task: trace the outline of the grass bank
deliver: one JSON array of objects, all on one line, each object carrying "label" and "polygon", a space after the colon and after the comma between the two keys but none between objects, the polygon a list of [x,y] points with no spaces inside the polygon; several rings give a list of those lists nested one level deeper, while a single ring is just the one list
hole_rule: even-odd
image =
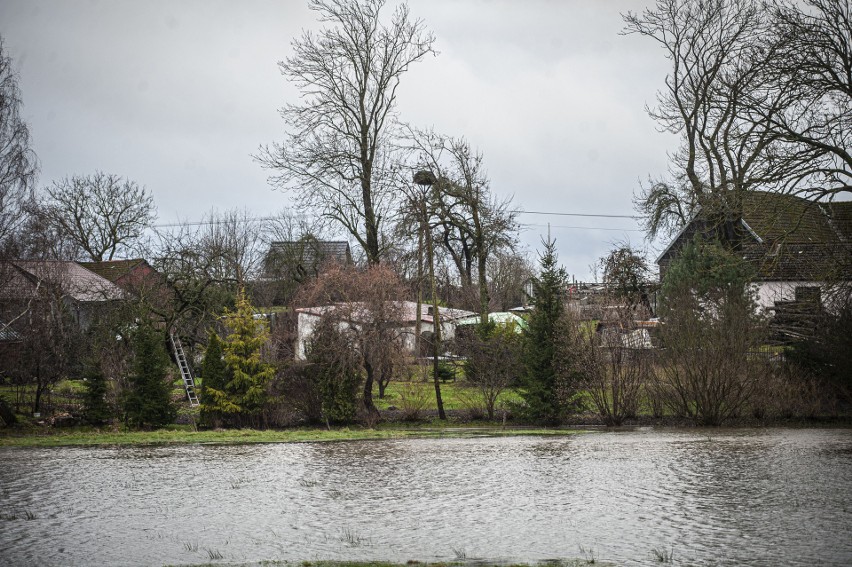
[{"label": "grass bank", "polygon": [[439,426],[430,423],[417,426],[384,425],[374,429],[356,427],[324,429],[303,428],[280,430],[263,430],[239,429],[208,431],[195,431],[188,427],[177,426],[153,431],[136,431],[104,430],[84,427],[66,428],[46,428],[0,431],[0,446],[35,447],[157,445],[206,443],[211,444],[233,444],[311,442],[421,438],[468,437],[535,435],[569,435],[579,432],[575,430],[561,429],[506,428],[498,426],[489,426],[460,424],[451,427]]}]

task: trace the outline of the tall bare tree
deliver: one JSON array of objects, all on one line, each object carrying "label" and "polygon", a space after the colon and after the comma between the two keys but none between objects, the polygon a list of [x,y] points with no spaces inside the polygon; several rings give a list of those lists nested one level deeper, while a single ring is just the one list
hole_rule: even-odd
[{"label": "tall bare tree", "polygon": [[30,138],[28,126],[20,116],[20,110],[22,103],[17,74],[14,70],[12,60],[5,52],[2,38],[0,38],[0,253],[9,252],[15,235],[26,220],[26,210],[33,196],[33,189],[38,171],[38,162],[34,152],[30,147]]},{"label": "tall bare tree", "polygon": [[534,268],[528,257],[521,252],[515,252],[507,250],[502,250],[490,256],[488,263],[488,277],[490,288],[490,295],[492,307],[500,311],[506,311],[511,308],[524,304],[528,299],[525,288],[535,274]]},{"label": "tall bare tree", "polygon": [[248,279],[254,279],[261,267],[262,253],[262,233],[265,223],[251,216],[246,210],[232,209],[224,211],[211,210],[200,223],[200,229],[197,234],[199,249],[208,257],[210,274],[217,281],[229,281],[243,286]]},{"label": "tall bare tree", "polygon": [[[664,88],[658,93],[656,106],[647,110],[661,129],[680,136],[681,146],[672,156],[670,177],[651,184],[639,199],[639,207],[651,221],[648,228],[653,235],[668,222],[672,228],[679,228],[699,205],[716,226],[720,238],[729,242],[737,237],[733,232],[741,210],[742,193],[750,190],[779,188],[801,165],[801,156],[789,154],[777,135],[765,126],[781,110],[785,94],[766,88],[766,66],[771,64],[777,45],[773,40],[767,12],[754,0],[658,0],[656,5],[639,14],[627,12],[625,33],[647,36],[660,44],[671,64]],[[756,124],[753,116],[746,118],[747,101],[753,92],[762,92],[767,115]]]},{"label": "tall bare tree", "polygon": [[143,187],[134,182],[117,175],[98,172],[92,175],[74,176],[55,182],[45,190],[45,200],[40,208],[44,216],[58,231],[76,244],[88,258],[94,261],[112,260],[118,252],[125,250],[137,240],[156,218],[156,208],[151,194]]},{"label": "tall bare tree", "polygon": [[724,242],[737,242],[736,228],[744,193],[755,189],[805,194],[817,198],[829,198],[849,191],[852,184],[852,160],[848,151],[852,133],[852,11],[847,0],[809,0],[803,4],[777,0],[773,4],[756,0],[660,0],[645,12],[625,14],[625,34],[639,34],[659,42],[672,65],[654,108],[647,110],[663,130],[679,135],[682,144],[672,156],[669,176],[649,183],[637,199],[637,207],[645,216],[650,236],[677,230],[700,209]]},{"label": "tall bare tree", "polygon": [[762,97],[752,95],[751,110],[760,120],[766,119],[768,129],[776,134],[789,145],[788,151],[806,155],[808,159],[803,168],[789,180],[787,190],[816,198],[827,198],[852,193],[852,77],[852,5],[846,0],[808,0],[803,4],[776,0],[772,15],[775,37],[778,46],[776,58],[769,67],[772,91],[787,94],[783,112],[768,112]]},{"label": "tall bare tree", "polygon": [[382,227],[393,212],[394,162],[391,142],[397,130],[396,108],[397,92],[401,77],[408,67],[433,52],[434,37],[419,19],[411,19],[407,4],[398,5],[387,24],[380,17],[385,0],[311,0],[310,7],[319,14],[320,21],[331,24],[315,34],[308,31],[293,42],[294,55],[279,63],[282,74],[302,91],[302,104],[286,104],[280,111],[288,127],[287,141],[261,148],[257,158],[263,166],[275,171],[270,180],[280,187],[296,191],[300,205],[319,210],[324,217],[339,224],[354,237],[364,250],[369,263],[378,264],[383,250]]},{"label": "tall bare tree", "polygon": [[482,154],[472,149],[466,139],[443,136],[430,131],[422,132],[413,131],[412,138],[417,168],[431,171],[436,179],[430,194],[430,204],[436,231],[436,240],[450,256],[457,269],[463,287],[474,287],[474,273],[478,300],[478,309],[485,324],[491,298],[488,283],[488,261],[492,254],[500,250],[512,250],[517,240],[517,211],[513,210],[510,198],[501,199],[492,192],[484,167]]}]

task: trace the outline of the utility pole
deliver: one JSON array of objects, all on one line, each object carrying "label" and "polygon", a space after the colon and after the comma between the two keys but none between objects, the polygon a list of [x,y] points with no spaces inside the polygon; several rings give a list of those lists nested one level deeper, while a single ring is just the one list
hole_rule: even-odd
[{"label": "utility pole", "polygon": [[[440,320],[434,264],[434,252],[431,231],[428,226],[428,218],[426,206],[426,189],[420,192],[419,206],[420,218],[423,227],[427,254],[432,300],[433,334],[433,378],[438,412],[440,420],[447,420],[443,405],[440,385],[439,370],[439,357],[441,346],[441,333]],[[437,180],[432,173],[427,171],[419,171],[414,176],[414,182],[424,188],[429,186],[433,191]]]}]

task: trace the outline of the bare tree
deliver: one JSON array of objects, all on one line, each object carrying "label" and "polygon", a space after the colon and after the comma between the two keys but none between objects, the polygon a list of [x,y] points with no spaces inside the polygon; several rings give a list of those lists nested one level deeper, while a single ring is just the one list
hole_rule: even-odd
[{"label": "bare tree", "polygon": [[618,243],[608,254],[599,260],[598,264],[602,271],[603,281],[607,286],[609,294],[617,301],[617,305],[627,308],[632,316],[637,316],[636,309],[641,306],[648,311],[640,316],[646,316],[650,314],[651,308],[648,295],[650,284],[650,271],[646,258],[628,243]]},{"label": "bare tree", "polygon": [[521,253],[504,250],[500,250],[490,256],[487,267],[491,302],[493,307],[500,311],[506,311],[511,308],[525,304],[528,299],[525,288],[535,274],[534,268],[528,257]]},{"label": "bare tree", "polygon": [[117,252],[125,250],[135,242],[151,224],[156,217],[156,210],[152,195],[134,182],[113,174],[98,172],[92,175],[70,177],[54,183],[45,190],[45,200],[41,208],[45,216],[58,231],[76,244],[88,258],[94,261],[112,260]]},{"label": "bare tree", "polygon": [[[655,6],[639,14],[629,12],[623,17],[626,23],[625,34],[638,34],[656,40],[663,48],[672,65],[664,87],[658,94],[656,107],[647,110],[662,130],[679,135],[682,145],[673,155],[670,177],[650,184],[639,198],[640,209],[648,215],[651,234],[664,227],[680,228],[699,205],[725,242],[736,241],[735,228],[740,215],[742,194],[749,190],[780,188],[808,157],[788,151],[777,135],[766,126],[782,110],[787,93],[767,88],[767,67],[774,59],[778,45],[773,40],[768,13],[754,0],[658,0]],[[761,92],[766,115],[758,120],[756,115],[747,116],[749,98],[756,92]]]},{"label": "bare tree", "polygon": [[386,386],[399,372],[405,360],[402,344],[407,332],[403,324],[402,303],[404,287],[393,272],[383,265],[373,266],[360,270],[351,266],[331,265],[325,272],[301,290],[296,302],[298,306],[321,307],[345,329],[353,349],[358,354],[365,378],[362,399],[364,407],[369,414],[377,415],[377,410],[373,401],[373,384],[378,384],[380,397],[383,397]]},{"label": "bare tree", "polygon": [[222,245],[227,238],[218,238],[219,229],[213,229],[208,225],[193,225],[185,223],[166,231],[159,231],[145,254],[157,272],[157,276],[144,280],[134,291],[138,307],[170,330],[188,340],[189,346],[206,343],[208,331],[218,320],[225,307],[233,304],[239,285],[238,275],[241,265],[238,260],[242,253],[233,251],[227,246]]},{"label": "bare tree", "polygon": [[221,212],[214,210],[208,213],[202,221],[197,235],[199,250],[203,251],[209,263],[208,271],[214,280],[234,282],[239,285],[244,285],[246,281],[256,278],[261,268],[262,256],[262,232],[265,226],[245,210],[232,209]]},{"label": "bare tree", "polygon": [[422,21],[410,19],[408,6],[404,3],[397,6],[388,24],[379,17],[386,0],[311,0],[310,7],[318,13],[320,21],[332,24],[316,34],[307,31],[293,43],[294,55],[279,64],[282,74],[302,90],[302,104],[287,104],[280,111],[289,129],[286,142],[261,149],[257,158],[265,167],[275,171],[271,179],[277,186],[296,190],[301,205],[319,210],[324,217],[338,223],[354,237],[363,248],[369,263],[378,264],[385,244],[381,240],[383,224],[393,212],[394,182],[391,138],[395,136],[397,92],[401,77],[411,64],[433,52],[434,36],[426,31]]},{"label": "bare tree", "polygon": [[649,351],[632,346],[628,338],[633,326],[633,310],[627,306],[621,306],[616,310],[607,314],[607,318],[601,322],[601,332],[597,332],[583,322],[567,317],[563,328],[566,336],[559,346],[560,354],[557,358],[562,366],[561,373],[568,376],[568,382],[587,392],[595,409],[607,425],[621,425],[626,418],[636,416],[642,385],[649,379],[653,360]]},{"label": "bare tree", "polygon": [[431,194],[431,209],[437,234],[436,239],[450,256],[457,269],[463,287],[473,287],[473,275],[475,270],[478,307],[483,323],[487,320],[490,300],[488,281],[488,259],[496,251],[513,249],[518,236],[517,211],[512,208],[511,198],[500,199],[491,191],[488,178],[484,168],[482,154],[474,151],[465,139],[442,136],[430,131],[412,131],[411,136],[418,168],[430,171],[436,178]]},{"label": "bare tree", "polygon": [[456,338],[460,351],[468,357],[465,367],[465,376],[481,395],[488,419],[494,419],[497,400],[503,392],[518,382],[524,370],[522,354],[522,337],[514,325],[497,325],[490,322],[484,326],[480,324],[473,332],[462,333]]},{"label": "bare tree", "polygon": [[9,325],[3,331],[17,336],[14,354],[4,365],[4,372],[22,392],[26,390],[32,392],[31,412],[42,412],[44,399],[56,383],[71,376],[75,365],[80,359],[74,355],[81,351],[83,335],[81,329],[81,322],[75,319],[74,301],[68,301],[67,294],[72,281],[64,263],[47,263],[39,266],[37,283],[33,287],[14,285],[2,290],[1,311],[15,313],[14,317],[8,319]]},{"label": "bare tree", "polygon": [[38,171],[38,161],[30,146],[29,128],[19,114],[22,104],[17,75],[13,67],[11,58],[5,52],[2,38],[0,38],[0,253],[12,253],[11,247],[16,233],[26,221],[27,207],[33,197],[33,189]]},{"label": "bare tree", "polygon": [[788,181],[787,190],[816,198],[828,198],[852,192],[852,44],[852,7],[847,0],[808,0],[803,4],[776,0],[772,13],[773,29],[778,46],[777,55],[768,70],[772,92],[786,95],[785,106],[781,112],[773,112],[766,107],[764,93],[753,93],[749,100],[751,113],[757,117],[756,124],[766,120],[766,127],[789,145],[789,151],[809,156],[808,162]]},{"label": "bare tree", "polygon": [[672,65],[656,107],[648,111],[663,130],[679,135],[682,145],[672,157],[669,177],[648,183],[637,198],[637,208],[644,214],[650,235],[676,231],[699,211],[713,225],[722,241],[737,243],[736,229],[744,192],[756,189],[796,193],[820,199],[852,191],[852,158],[848,150],[852,137],[852,10],[846,0],[809,0],[801,4],[780,0],[770,3],[755,0],[658,0],[655,6],[639,14],[625,14],[626,34],[640,34],[660,43]]}]

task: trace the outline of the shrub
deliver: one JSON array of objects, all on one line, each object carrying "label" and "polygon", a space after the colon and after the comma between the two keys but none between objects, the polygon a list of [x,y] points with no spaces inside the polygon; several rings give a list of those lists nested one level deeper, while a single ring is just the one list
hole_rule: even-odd
[{"label": "shrub", "polygon": [[403,420],[410,421],[415,421],[420,418],[421,413],[427,406],[431,398],[429,390],[411,382],[404,382],[398,384],[399,400]]},{"label": "shrub", "polygon": [[490,323],[483,325],[477,325],[475,331],[459,339],[459,348],[467,358],[465,365],[465,374],[468,382],[472,384],[479,394],[477,398],[489,420],[494,418],[496,401],[503,392],[518,381],[524,370],[522,357],[523,347],[521,335],[515,332],[514,325],[499,325]]},{"label": "shrub", "polygon": [[756,304],[749,287],[751,273],[747,264],[739,257],[718,244],[698,239],[684,247],[680,258],[673,262],[663,284],[661,312],[664,320],[660,335],[664,347],[659,354],[655,375],[655,392],[676,415],[689,416],[702,425],[718,425],[737,414],[748,404],[765,367],[750,353],[759,349],[767,334],[765,323],[757,313]]},{"label": "shrub", "polygon": [[614,426],[621,425],[626,418],[635,416],[642,385],[646,382],[650,368],[650,357],[648,351],[637,348],[630,348],[625,345],[623,333],[630,330],[632,321],[626,315],[620,318],[622,325],[610,328],[603,332],[586,332],[576,323],[569,323],[566,344],[569,354],[561,358],[568,361],[568,371],[574,375],[574,383],[587,392],[597,412],[606,424]]},{"label": "shrub", "polygon": [[359,358],[347,333],[339,329],[337,321],[330,317],[322,317],[314,330],[307,354],[309,380],[314,384],[321,401],[321,412],[323,420],[327,423],[349,423],[357,417],[357,392],[362,381]]}]

